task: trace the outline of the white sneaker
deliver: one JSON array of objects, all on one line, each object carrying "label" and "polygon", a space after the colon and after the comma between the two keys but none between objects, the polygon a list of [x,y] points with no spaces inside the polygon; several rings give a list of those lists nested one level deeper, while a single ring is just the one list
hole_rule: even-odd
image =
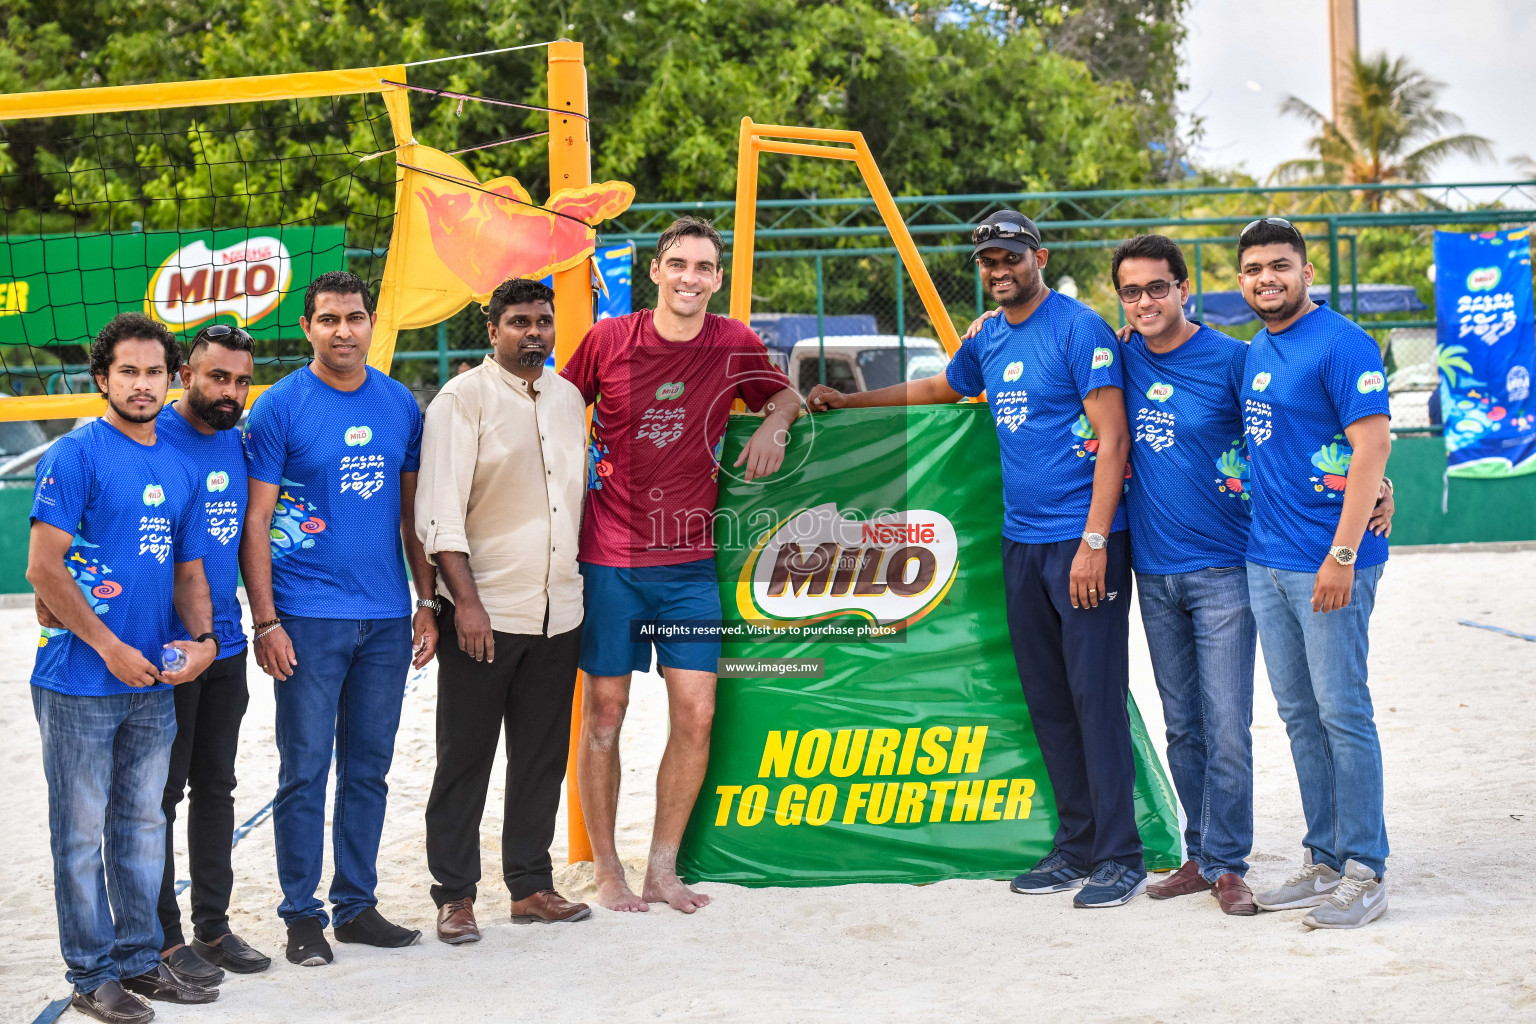
[{"label": "white sneaker", "polygon": [[1281,886],[1255,895],[1255,904],[1265,911],[1272,911],[1321,906],[1341,883],[1341,875],[1327,865],[1314,863],[1312,851],[1307,848],[1301,869]]},{"label": "white sneaker", "polygon": [[1385,914],[1388,904],[1385,879],[1377,879],[1372,870],[1352,859],[1346,862],[1344,876],[1329,898],[1305,917],[1302,923],[1309,928],[1351,929],[1360,927]]}]

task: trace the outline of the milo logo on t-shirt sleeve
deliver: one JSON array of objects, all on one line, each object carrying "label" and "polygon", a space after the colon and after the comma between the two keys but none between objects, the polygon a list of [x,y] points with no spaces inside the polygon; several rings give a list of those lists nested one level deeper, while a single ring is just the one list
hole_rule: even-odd
[{"label": "milo logo on t-shirt sleeve", "polygon": [[1364,394],[1382,390],[1385,384],[1384,373],[1372,370],[1361,374],[1357,382],[1357,389],[1359,393]]},{"label": "milo logo on t-shirt sleeve", "polygon": [[1096,370],[1109,367],[1114,362],[1114,355],[1112,349],[1105,347],[1098,347],[1094,349],[1091,362],[1091,369]]}]

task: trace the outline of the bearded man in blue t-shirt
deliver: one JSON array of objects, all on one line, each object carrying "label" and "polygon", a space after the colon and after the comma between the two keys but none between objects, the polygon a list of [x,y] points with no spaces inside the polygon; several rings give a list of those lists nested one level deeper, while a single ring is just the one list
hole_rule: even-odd
[{"label": "bearded man in blue t-shirt", "polygon": [[[59,938],[76,1009],[98,1020],[145,1024],[155,1013],[136,996],[187,1004],[216,1000],[217,990],[186,982],[161,961],[162,929],[155,910],[165,856],[162,799],[176,728],[173,686],[197,679],[221,652],[203,567],[206,537],[193,465],[156,431],[171,374],[180,366],[180,345],[165,325],[140,313],[122,313],[103,326],[90,348],[91,374],[107,401],[106,414],[60,438],[41,459],[36,475],[27,572],[44,624],[30,683],[47,784]],[[173,646],[186,658],[176,672],[163,658]]]},{"label": "bearded man in blue t-shirt", "polygon": [[[323,931],[328,915],[315,894],[322,873],[327,781],[335,749],[337,781],[333,818],[333,935],[340,941],[395,948],[416,943],[420,932],[391,924],[376,909],[377,856],[386,806],[387,784],[408,670],[429,662],[437,641],[435,578],[414,526],[414,504],[423,418],[412,392],[366,362],[375,318],[368,286],[351,273],[329,272],[308,287],[301,326],[314,351],[313,361],[272,386],[253,406],[246,436],[250,498],[239,560],[251,603],[256,660],[275,679],[276,737],[281,763],[273,820],[289,962],[305,966],[329,965],[333,955]],[[417,596],[414,620],[405,565],[408,556]]]},{"label": "bearded man in blue t-shirt", "polygon": [[1256,897],[1262,910],[1313,907],[1302,923],[1312,928],[1354,928],[1371,922],[1387,910],[1385,875],[1388,844],[1384,820],[1382,759],[1367,681],[1368,623],[1388,552],[1386,539],[1366,529],[1391,448],[1385,374],[1378,344],[1358,326],[1308,295],[1313,274],[1299,230],[1281,218],[1263,218],[1247,226],[1238,239],[1239,280],[1245,299],[1266,325],[1250,344],[1242,391],[1244,420],[1254,482],[1253,519],[1247,550],[1250,599],[1279,711],[1287,726],[1307,823],[1302,869],[1286,883]]},{"label": "bearded man in blue t-shirt", "polygon": [[988,395],[1000,442],[1004,494],[1003,557],[1009,629],[1026,702],[1056,799],[1059,827],[1050,853],[1011,883],[1015,892],[1038,894],[1077,890],[1073,905],[1085,908],[1120,906],[1145,890],[1146,874],[1133,803],[1135,773],[1128,713],[1128,616],[1131,570],[1122,495],[1129,444],[1117,341],[1106,322],[1086,306],[1045,286],[1042,273],[1049,257],[1032,220],[1011,210],[988,216],[973,232],[973,254],[985,286],[1004,310],[959,349],[943,375],[849,396],[819,385],[807,399],[813,413],[835,408],[954,403],[964,396]]}]

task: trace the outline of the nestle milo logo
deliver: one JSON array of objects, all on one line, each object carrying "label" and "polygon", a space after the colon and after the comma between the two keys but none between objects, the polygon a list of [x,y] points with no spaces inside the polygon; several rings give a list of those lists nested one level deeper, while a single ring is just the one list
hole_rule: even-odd
[{"label": "nestle milo logo", "polygon": [[1466,280],[1466,287],[1472,291],[1481,291],[1490,290],[1497,286],[1501,279],[1501,271],[1496,265],[1487,267],[1476,268],[1470,272]]},{"label": "nestle milo logo", "polygon": [[211,472],[207,475],[205,483],[206,487],[209,492],[220,492],[225,490],[229,485],[230,479],[227,472],[215,470]]},{"label": "nestle milo logo", "polygon": [[1156,382],[1146,391],[1146,397],[1157,402],[1165,402],[1171,397],[1174,392],[1173,386],[1169,384],[1161,382]]},{"label": "nestle milo logo", "polygon": [[165,495],[162,485],[152,483],[147,485],[144,489],[142,496],[142,500],[145,505],[153,507],[163,504],[165,500]]},{"label": "nestle milo logo", "polygon": [[685,389],[685,381],[664,383],[655,390],[655,398],[658,400],[671,400],[681,397]]},{"label": "nestle milo logo", "polygon": [[907,628],[940,605],[957,576],[958,544],[954,526],[944,515],[925,509],[895,511],[870,519],[844,514],[831,502],[801,510],[762,539],[750,554],[738,578],[736,588],[737,609],[745,620],[774,629],[787,629],[848,616],[891,631]]},{"label": "nestle milo logo", "polygon": [[1268,372],[1260,372],[1254,376],[1251,387],[1255,392],[1261,392],[1266,389],[1271,380],[1271,374]]},{"label": "nestle milo logo", "polygon": [[1379,371],[1366,371],[1359,376],[1357,383],[1357,390],[1362,394],[1382,390],[1385,384],[1384,374]]},{"label": "nestle milo logo", "polygon": [[1021,361],[1011,361],[1005,368],[1003,375],[1004,382],[1010,383],[1018,380],[1022,375],[1023,366]]},{"label": "nestle milo logo", "polygon": [[1091,369],[1105,368],[1113,364],[1114,359],[1114,355],[1111,349],[1104,347],[1094,348],[1091,364]]},{"label": "nestle milo logo", "polygon": [[354,426],[346,428],[344,435],[345,444],[349,446],[365,446],[371,441],[372,433],[370,426]]}]

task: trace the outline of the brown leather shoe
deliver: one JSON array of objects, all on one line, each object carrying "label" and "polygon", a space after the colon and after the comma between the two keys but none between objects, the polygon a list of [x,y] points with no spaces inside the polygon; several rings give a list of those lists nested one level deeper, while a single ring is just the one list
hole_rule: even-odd
[{"label": "brown leather shoe", "polygon": [[473,897],[444,903],[439,909],[437,919],[437,935],[440,940],[449,944],[461,944],[479,941],[481,937],[473,912]]},{"label": "brown leather shoe", "polygon": [[86,1015],[106,1024],[147,1024],[154,1019],[155,1014],[151,1007],[124,989],[119,981],[108,981],[90,993],[75,993],[71,999],[71,1006]]},{"label": "brown leather shoe", "polygon": [[1198,863],[1189,859],[1175,872],[1163,881],[1147,885],[1146,894],[1153,899],[1165,899],[1209,890],[1213,885],[1200,874]]},{"label": "brown leather shoe", "polygon": [[569,923],[582,920],[592,915],[588,904],[567,902],[559,893],[551,889],[539,892],[522,900],[514,900],[511,904],[511,919],[514,924],[545,923]]},{"label": "brown leather shoe", "polygon": [[1218,877],[1214,885],[1214,894],[1217,899],[1221,909],[1226,914],[1236,916],[1254,916],[1258,912],[1252,891],[1243,878],[1232,872],[1228,872]]}]

